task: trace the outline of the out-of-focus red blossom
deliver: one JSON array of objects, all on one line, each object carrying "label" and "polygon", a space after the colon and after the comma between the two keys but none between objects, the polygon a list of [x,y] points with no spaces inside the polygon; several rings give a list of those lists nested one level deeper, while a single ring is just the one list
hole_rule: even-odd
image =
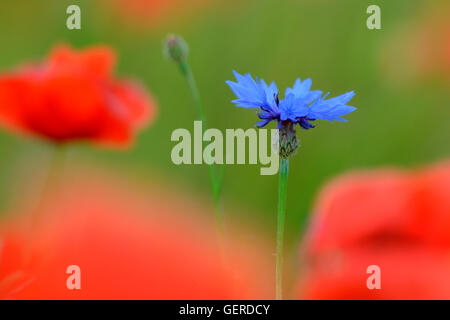
[{"label": "out-of-focus red blossom", "polygon": [[416,81],[421,78],[440,77],[450,81],[450,18],[450,5],[442,3],[420,10],[420,16],[415,17],[413,21],[407,22],[395,32],[391,36],[387,45],[382,52],[382,59],[383,71],[392,78],[405,82]]},{"label": "out-of-focus red blossom", "polygon": [[[65,176],[64,183],[45,205],[46,209],[40,225],[30,236],[25,224],[20,221],[4,222],[1,231],[0,278],[0,298],[7,299],[258,299],[270,298],[271,289],[266,280],[270,275],[267,271],[267,262],[262,257],[270,254],[262,254],[262,245],[248,244],[238,237],[236,242],[229,243],[224,257],[217,244],[214,226],[203,218],[205,208],[180,194],[175,195],[161,190],[161,186],[147,188],[123,187],[123,181],[93,172],[81,174],[78,170],[76,175]],[[65,271],[70,264],[81,267],[81,290],[68,290],[66,286],[68,275]]]},{"label": "out-of-focus red blossom", "polygon": [[66,46],[59,46],[52,50],[48,59],[44,62],[24,67],[15,72],[0,74],[0,123],[9,129],[41,136],[58,143],[80,140],[88,140],[96,143],[121,146],[129,144],[133,140],[135,131],[145,125],[152,117],[155,111],[155,104],[148,94],[135,82],[113,79],[113,71],[115,56],[113,50],[107,47],[95,47],[78,51]]},{"label": "out-of-focus red blossom", "polygon": [[197,11],[199,6],[208,1],[204,0],[192,0],[188,1],[182,0],[102,0],[106,4],[113,7],[120,17],[121,17],[130,25],[138,27],[145,28],[154,26],[171,17],[179,16],[181,13],[185,14],[189,11]]},{"label": "out-of-focus red blossom", "polygon": [[[450,299],[450,161],[420,171],[408,172],[396,170],[379,170],[349,174],[331,183],[320,195],[312,221],[312,226],[307,236],[302,259],[306,264],[297,293],[299,298],[318,299]],[[369,290],[366,283],[369,276],[366,272],[369,265],[378,265],[381,270],[381,290]]]}]

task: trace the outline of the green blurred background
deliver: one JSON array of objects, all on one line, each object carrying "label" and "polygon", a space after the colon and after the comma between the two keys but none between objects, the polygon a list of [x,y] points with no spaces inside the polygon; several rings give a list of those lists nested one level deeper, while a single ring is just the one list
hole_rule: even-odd
[{"label": "green blurred background", "polygon": [[[105,43],[116,49],[119,57],[116,72],[117,76],[136,78],[148,88],[158,102],[158,117],[153,124],[140,133],[134,147],[128,151],[105,150],[82,144],[71,147],[71,159],[88,161],[134,174],[163,178],[173,184],[194,190],[201,198],[210,199],[208,172],[204,166],[175,166],[171,161],[171,132],[177,128],[192,128],[196,113],[185,83],[174,64],[164,59],[162,52],[162,41],[169,32],[181,34],[190,45],[190,60],[205,104],[209,127],[222,128],[251,128],[257,121],[254,112],[237,108],[229,102],[234,98],[224,81],[233,79],[232,71],[249,72],[268,81],[276,80],[280,89],[292,85],[297,77],[313,79],[313,89],[321,89],[335,95],[354,90],[357,94],[351,104],[359,109],[347,117],[348,123],[320,122],[316,129],[298,132],[302,146],[291,162],[291,172],[289,177],[287,235],[291,245],[300,236],[319,190],[331,178],[349,170],[389,165],[411,167],[443,159],[448,155],[450,144],[449,118],[450,114],[450,96],[447,82],[439,77],[414,81],[402,86],[390,79],[390,71],[382,68],[380,58],[391,36],[397,29],[414,21],[424,8],[444,2],[437,0],[370,0],[229,0],[207,1],[195,7],[185,6],[182,11],[172,15],[169,10],[158,22],[143,28],[128,25],[105,1],[45,0],[1,1],[0,8],[0,70],[9,70],[25,62],[43,60],[53,45],[66,42],[77,48]],[[260,176],[259,165],[233,165],[226,168],[223,189],[224,208],[240,208],[238,217],[264,229],[270,237],[275,235],[278,176]],[[17,137],[2,131],[0,135],[0,180],[2,208],[7,208],[12,188],[11,179],[17,176],[15,163],[26,161],[32,170],[42,170],[38,158],[49,149],[45,142]],[[382,30],[368,30],[366,26],[366,7],[377,3],[382,9]],[[66,29],[66,7],[78,3],[82,12],[82,30]],[[410,52],[393,52],[399,60]]]}]

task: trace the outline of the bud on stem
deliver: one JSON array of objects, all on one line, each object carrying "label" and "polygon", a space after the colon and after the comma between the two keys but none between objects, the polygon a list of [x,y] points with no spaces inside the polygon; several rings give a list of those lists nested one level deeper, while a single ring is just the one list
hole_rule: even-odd
[{"label": "bud on stem", "polygon": [[189,49],[187,44],[180,36],[173,34],[169,34],[164,44],[164,55],[169,59],[175,62],[180,63],[184,62],[187,58]]}]

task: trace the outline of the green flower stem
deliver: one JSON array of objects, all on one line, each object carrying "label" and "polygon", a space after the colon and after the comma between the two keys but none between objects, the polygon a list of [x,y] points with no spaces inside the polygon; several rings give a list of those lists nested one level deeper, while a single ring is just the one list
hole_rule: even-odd
[{"label": "green flower stem", "polygon": [[[183,59],[179,64],[180,69],[186,80],[190,90],[195,105],[197,109],[197,113],[199,118],[203,124],[202,128],[203,132],[204,132],[207,127],[206,118],[204,110],[203,105],[197,85],[192,71],[186,59]],[[224,166],[222,166],[220,172],[217,174],[216,168],[214,164],[210,164],[212,165],[208,165],[209,169],[209,173],[211,184],[214,202],[215,213],[216,217],[216,221],[219,234],[221,235],[223,231],[223,217],[220,208],[220,195]]]},{"label": "green flower stem", "polygon": [[46,208],[45,206],[50,198],[52,190],[57,190],[62,170],[63,170],[66,157],[66,147],[63,145],[52,145],[51,148],[52,148],[50,157],[50,161],[46,176],[43,182],[41,191],[36,204],[31,214],[30,220],[29,222],[30,234],[33,234],[37,229],[39,225],[44,219],[45,212]]},{"label": "green flower stem", "polygon": [[192,97],[194,101],[195,107],[196,105],[198,115],[203,124],[204,127],[207,127],[205,114],[202,101],[199,92],[193,73],[187,61],[185,60],[184,60],[179,63],[180,70],[185,77],[192,95]]},{"label": "green flower stem", "polygon": [[59,181],[60,176],[65,163],[66,155],[66,146],[62,145],[56,145],[52,147],[52,152],[48,171],[45,180],[43,184],[42,190],[32,217],[32,230],[43,218],[42,214],[45,209],[45,204],[50,196],[50,192],[55,188]]},{"label": "green flower stem", "polygon": [[287,184],[288,180],[289,163],[289,159],[285,158],[281,158],[279,178],[279,192],[278,207],[277,230],[276,259],[276,299],[281,301],[282,297],[282,284],[283,254],[284,234],[286,215]]},{"label": "green flower stem", "polygon": [[61,174],[64,167],[66,156],[66,146],[57,144],[49,146],[52,148],[51,152],[49,165],[43,185],[36,203],[32,211],[27,227],[29,231],[24,254],[23,268],[28,265],[32,258],[32,240],[36,233],[40,224],[45,221],[46,205],[51,195],[52,190],[58,189],[58,184],[60,181]]}]

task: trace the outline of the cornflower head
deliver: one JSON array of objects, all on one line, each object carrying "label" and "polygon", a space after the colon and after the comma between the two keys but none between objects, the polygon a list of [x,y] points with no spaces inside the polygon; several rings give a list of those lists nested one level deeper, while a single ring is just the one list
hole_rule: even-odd
[{"label": "cornflower head", "polygon": [[260,120],[255,126],[261,128],[273,121],[277,122],[280,133],[280,156],[283,158],[288,158],[295,152],[298,147],[298,141],[296,135],[295,127],[297,124],[303,129],[307,130],[316,127],[311,122],[318,120],[339,121],[348,121],[341,117],[355,110],[356,108],[346,104],[354,97],[355,93],[351,91],[333,98],[327,98],[329,93],[323,95],[323,92],[319,90],[311,90],[312,81],[309,78],[302,81],[299,77],[295,82],[293,88],[287,88],[285,92],[284,99],[280,99],[278,87],[273,81],[269,86],[264,80],[257,77],[255,81],[249,73],[242,75],[233,70],[237,82],[227,81],[226,82],[237,97],[233,102],[239,107],[251,109],[258,109],[257,114]]}]

